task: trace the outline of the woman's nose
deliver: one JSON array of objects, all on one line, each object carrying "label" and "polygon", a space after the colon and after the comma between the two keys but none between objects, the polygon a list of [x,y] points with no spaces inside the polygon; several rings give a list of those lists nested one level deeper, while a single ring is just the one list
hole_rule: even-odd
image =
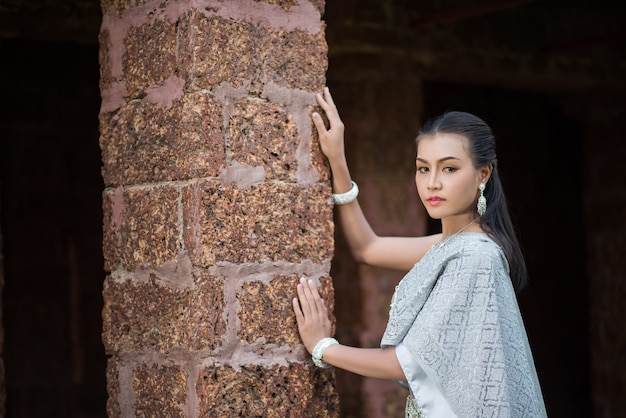
[{"label": "woman's nose", "polygon": [[435,190],[440,188],[440,183],[437,175],[433,172],[432,171],[428,179],[427,187],[432,190]]}]

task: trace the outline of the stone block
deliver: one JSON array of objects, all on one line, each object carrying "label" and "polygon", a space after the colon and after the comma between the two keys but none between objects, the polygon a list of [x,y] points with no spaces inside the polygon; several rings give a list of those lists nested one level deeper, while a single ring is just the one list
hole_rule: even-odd
[{"label": "stone block", "polygon": [[147,19],[146,23],[138,27],[131,27],[124,40],[125,53],[122,59],[123,71],[123,77],[127,90],[129,100],[142,98],[149,87],[163,85],[166,80],[178,73],[177,36],[177,24],[169,21],[164,13],[160,17],[154,19]]},{"label": "stone block", "polygon": [[291,177],[295,177],[297,170],[297,149],[299,144],[297,127],[294,122],[293,117],[278,105],[264,100],[253,99],[240,101],[235,104],[234,114],[230,117],[229,125],[231,144],[231,157],[233,161],[253,167],[260,166],[264,168],[266,179],[272,179],[287,180]]},{"label": "stone block", "polygon": [[107,187],[213,176],[217,175],[225,162],[225,145],[224,141],[222,107],[211,96],[201,93],[184,95],[181,100],[174,101],[171,108],[166,108],[144,101],[135,101],[121,108],[116,115],[101,115],[100,122],[104,180]]},{"label": "stone block", "polygon": [[110,87],[113,80],[110,55],[110,35],[108,31],[102,31],[99,35],[99,46],[100,44],[99,53],[100,75],[99,85],[101,91],[103,91]]},{"label": "stone block", "polygon": [[328,48],[325,38],[325,31],[323,27],[316,35],[304,31],[296,30],[291,32],[270,30],[263,28],[257,28],[258,34],[255,38],[257,42],[256,46],[259,53],[261,76],[258,81],[265,83],[269,81],[285,87],[307,91],[321,91],[327,82],[325,76],[328,65]]},{"label": "stone block", "polygon": [[333,233],[332,206],[329,201],[331,190],[328,184],[318,184],[303,188],[295,184],[265,183],[245,189],[239,189],[234,186],[226,186],[214,181],[205,181],[183,189],[183,208],[184,228],[183,233],[185,246],[194,264],[207,267],[220,262],[238,263],[272,261],[283,261],[297,263],[307,260],[320,263],[331,258],[333,254]]},{"label": "stone block", "polygon": [[179,366],[175,365],[147,365],[143,364],[137,366],[133,372],[133,389],[135,393],[135,406],[134,417],[179,417],[183,418],[187,416],[185,413],[185,408],[187,396],[187,379],[185,371]]},{"label": "stone block", "polygon": [[[287,345],[295,347],[301,343],[296,324],[292,303],[292,299],[297,296],[296,288],[300,275],[285,276],[277,275],[268,283],[257,281],[246,282],[237,297],[241,306],[239,314],[240,324],[238,335],[241,340],[252,344],[263,338],[266,344]],[[329,314],[333,321],[332,308],[334,304],[334,294],[332,286],[332,280],[328,276],[321,279],[320,293],[330,311]]]},{"label": "stone block", "polygon": [[324,29],[315,34],[300,30],[290,31],[276,30],[246,22],[228,20],[217,18],[209,18],[199,13],[193,17],[192,25],[195,29],[194,36],[194,50],[195,64],[193,76],[194,80],[193,84],[199,88],[211,90],[223,82],[227,82],[236,88],[249,85],[252,92],[258,94],[262,91],[265,83],[270,82],[290,88],[308,91],[320,91],[325,84],[325,74],[327,67],[327,48]]},{"label": "stone block", "polygon": [[112,271],[120,265],[127,270],[133,271],[141,265],[160,266],[168,261],[176,259],[180,249],[178,219],[178,191],[173,187],[155,187],[147,189],[131,189],[123,191],[123,196],[119,196],[120,189],[107,200],[105,196],[104,252],[106,269]]},{"label": "stone block", "polygon": [[281,417],[339,417],[338,397],[334,389],[334,376],[331,369],[319,369],[304,363],[293,363],[288,366],[275,366],[271,368],[255,365],[247,365],[237,371],[227,366],[203,369],[199,374],[196,386],[198,402],[198,417],[231,417],[235,416],[276,418]]},{"label": "stone block", "polygon": [[106,387],[108,395],[106,406],[107,417],[112,418],[117,418],[121,417],[121,409],[119,404],[120,392],[120,386],[118,364],[115,357],[112,357],[107,360],[106,375],[106,380],[107,384]]},{"label": "stone block", "polygon": [[223,283],[204,272],[195,272],[194,286],[189,288],[174,288],[163,285],[152,276],[147,283],[139,283],[128,280],[120,283],[109,277],[105,280],[103,295],[105,303],[103,311],[103,342],[108,353],[120,353],[147,350],[153,350],[164,353],[176,348],[194,351],[214,350],[220,343],[221,336],[225,331],[225,324],[222,317],[223,305]]},{"label": "stone block", "polygon": [[115,195],[111,194],[103,193],[102,205],[103,207],[103,247],[104,267],[105,271],[111,271],[117,268],[121,263],[121,249],[119,243],[121,220],[116,212],[120,205],[125,205],[123,202],[124,196],[122,191],[119,195],[120,202],[115,202]]},{"label": "stone block", "polygon": [[193,52],[195,63],[193,75],[194,79],[193,84],[203,89],[212,89],[223,82],[227,82],[232,86],[236,88],[242,87],[253,78],[255,65],[256,45],[253,38],[252,25],[241,22],[216,18],[208,18],[199,12],[195,12],[190,19],[191,25],[194,29]]}]

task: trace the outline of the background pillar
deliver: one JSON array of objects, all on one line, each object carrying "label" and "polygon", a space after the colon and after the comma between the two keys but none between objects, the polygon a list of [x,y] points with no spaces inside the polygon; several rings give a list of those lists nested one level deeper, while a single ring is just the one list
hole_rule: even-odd
[{"label": "background pillar", "polygon": [[100,122],[105,190],[103,195],[105,268],[109,273],[104,283],[103,339],[109,359],[107,376],[108,416],[338,416],[338,404],[332,372],[315,369],[300,342],[291,305],[298,279],[303,275],[319,281],[332,307],[334,295],[329,273],[333,249],[333,224],[328,171],[313,135],[309,116],[315,103],[314,93],[324,87],[327,58],[322,1],[217,1],[141,2],[104,0],[100,55],[102,104]]}]

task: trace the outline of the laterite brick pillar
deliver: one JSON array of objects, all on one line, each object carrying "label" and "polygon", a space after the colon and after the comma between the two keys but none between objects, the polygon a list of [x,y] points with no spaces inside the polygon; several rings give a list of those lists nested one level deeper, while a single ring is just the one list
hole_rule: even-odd
[{"label": "laterite brick pillar", "polygon": [[291,305],[296,283],[302,275],[319,281],[331,307],[335,302],[329,271],[334,249],[330,178],[310,122],[315,92],[324,88],[327,63],[322,0],[195,0],[166,1],[102,0],[103,18],[100,41],[102,107],[100,121],[105,189],[103,195],[105,268],[109,273],[104,284],[103,339],[109,358],[107,377],[109,416],[225,417],[338,416],[338,403],[332,371],[315,369],[300,342]]}]

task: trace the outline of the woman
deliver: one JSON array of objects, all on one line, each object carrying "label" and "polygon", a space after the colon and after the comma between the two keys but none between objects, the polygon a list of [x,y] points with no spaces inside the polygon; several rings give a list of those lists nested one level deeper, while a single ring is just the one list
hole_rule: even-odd
[{"label": "woman", "polygon": [[293,303],[300,335],[315,364],[321,367],[334,366],[369,377],[397,380],[409,389],[406,417],[545,417],[546,413],[532,356],[515,296],[526,280],[525,263],[512,227],[498,173],[494,139],[490,129],[481,119],[465,112],[450,112],[426,124],[418,134],[415,181],[419,195],[430,216],[441,220],[442,234],[411,238],[379,237],[372,231],[357,202],[358,188],[351,179],[344,154],[343,138],[344,128],[329,91],[325,88],[324,95],[316,96],[331,125],[327,130],[320,115],[315,112],[312,117],[319,135],[321,147],[331,166],[335,201],[348,243],[356,260],[366,264],[409,271],[397,287],[392,299],[388,324],[379,349],[360,349],[341,345],[330,336],[331,326],[325,305],[312,281],[301,280]]}]

